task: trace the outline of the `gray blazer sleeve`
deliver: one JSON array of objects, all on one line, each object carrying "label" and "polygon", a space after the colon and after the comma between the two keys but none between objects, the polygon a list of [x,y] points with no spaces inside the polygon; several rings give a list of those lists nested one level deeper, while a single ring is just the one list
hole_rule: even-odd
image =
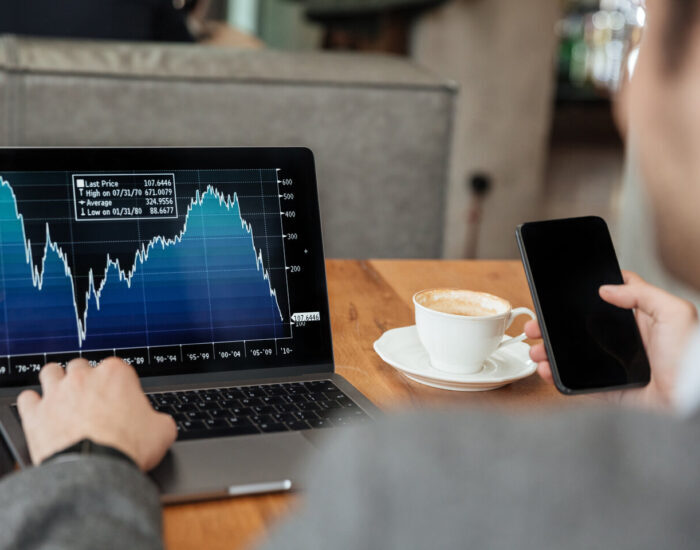
[{"label": "gray blazer sleeve", "polygon": [[24,550],[45,549],[118,549],[141,550],[161,549],[163,545],[161,535],[161,511],[157,489],[151,481],[133,466],[122,460],[105,457],[82,457],[68,462],[55,461],[5,477],[0,484],[0,549],[20,549]]}]

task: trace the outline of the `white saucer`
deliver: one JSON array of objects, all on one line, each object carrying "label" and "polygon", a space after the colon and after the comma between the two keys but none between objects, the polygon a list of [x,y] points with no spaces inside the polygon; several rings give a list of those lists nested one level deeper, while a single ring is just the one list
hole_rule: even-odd
[{"label": "white saucer", "polygon": [[431,365],[429,357],[419,340],[415,325],[388,330],[374,343],[375,352],[387,363],[411,380],[429,386],[441,389],[460,391],[483,391],[499,388],[533,374],[537,366],[529,357],[529,345],[522,343],[515,343],[493,353],[486,361],[481,371],[471,374],[457,374],[444,372],[436,369]]}]

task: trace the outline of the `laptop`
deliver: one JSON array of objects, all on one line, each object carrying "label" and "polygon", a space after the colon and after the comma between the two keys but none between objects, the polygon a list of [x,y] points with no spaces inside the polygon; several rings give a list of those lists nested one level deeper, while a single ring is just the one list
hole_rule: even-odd
[{"label": "laptop", "polygon": [[105,357],[118,355],[136,369],[153,408],[172,415],[178,426],[178,441],[151,475],[160,489],[164,503],[288,490],[299,486],[305,461],[328,432],[372,422],[379,411],[334,370],[329,311],[314,160],[310,149],[300,148],[0,148],[0,431],[21,468],[31,463],[14,401],[22,389],[37,388],[39,369],[48,362],[64,363],[80,355],[96,366]]}]

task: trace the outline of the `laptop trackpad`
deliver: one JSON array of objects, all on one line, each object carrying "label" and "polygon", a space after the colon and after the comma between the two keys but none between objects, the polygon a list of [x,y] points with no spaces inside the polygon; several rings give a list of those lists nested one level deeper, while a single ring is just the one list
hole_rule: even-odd
[{"label": "laptop trackpad", "polygon": [[314,446],[298,432],[286,432],[267,435],[258,435],[177,442],[156,470],[151,471],[151,476],[161,490],[161,499],[164,503],[206,499],[274,491],[289,490],[297,485],[304,462],[314,450]]}]

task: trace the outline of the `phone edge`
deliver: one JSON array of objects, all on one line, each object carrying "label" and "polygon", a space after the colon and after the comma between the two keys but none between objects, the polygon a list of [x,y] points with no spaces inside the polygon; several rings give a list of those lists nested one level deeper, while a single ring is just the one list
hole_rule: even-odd
[{"label": "phone edge", "polygon": [[522,228],[526,223],[516,226],[516,240],[520,254],[528,285],[542,335],[543,342],[546,349],[555,386],[559,392],[565,395],[574,395],[578,392],[569,388],[563,384],[559,375],[551,348],[544,319],[540,305],[530,266],[522,236]]}]

